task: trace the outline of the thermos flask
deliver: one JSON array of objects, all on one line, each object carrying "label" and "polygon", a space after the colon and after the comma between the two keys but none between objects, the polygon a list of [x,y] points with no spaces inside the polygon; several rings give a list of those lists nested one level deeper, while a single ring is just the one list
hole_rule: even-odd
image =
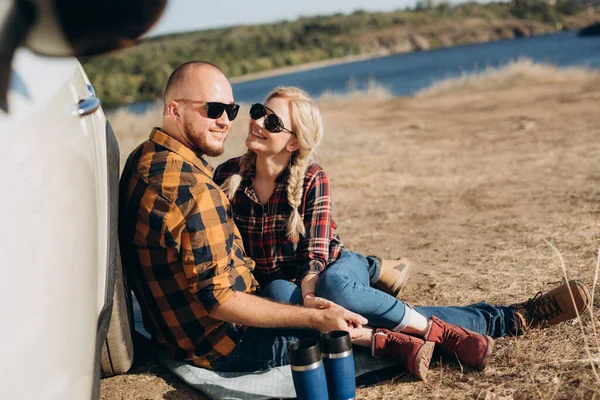
[{"label": "thermos flask", "polygon": [[328,386],[328,392],[330,400],[345,400],[354,399],[356,395],[355,367],[351,340],[348,332],[342,331],[331,331],[321,335],[320,344],[321,350]]},{"label": "thermos flask", "polygon": [[302,340],[292,343],[288,346],[288,351],[291,367],[294,386],[298,400],[328,400],[327,383],[319,346],[319,342],[315,339]]}]

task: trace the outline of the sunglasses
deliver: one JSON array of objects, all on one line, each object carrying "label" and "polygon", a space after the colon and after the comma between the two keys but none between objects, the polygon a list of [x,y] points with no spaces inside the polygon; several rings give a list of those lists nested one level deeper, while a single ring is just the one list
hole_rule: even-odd
[{"label": "sunglasses", "polygon": [[188,103],[201,103],[206,104],[207,108],[207,117],[211,119],[217,119],[221,117],[225,111],[229,120],[232,121],[236,119],[240,106],[237,104],[227,104],[219,102],[208,102],[192,100],[184,99],[176,99],[175,101],[179,102]]},{"label": "sunglasses", "polygon": [[283,123],[279,117],[269,108],[259,103],[251,105],[250,113],[250,117],[254,120],[259,119],[266,115],[264,122],[264,126],[269,132],[276,133],[280,132],[285,131],[291,134],[296,135],[295,133],[284,127]]}]

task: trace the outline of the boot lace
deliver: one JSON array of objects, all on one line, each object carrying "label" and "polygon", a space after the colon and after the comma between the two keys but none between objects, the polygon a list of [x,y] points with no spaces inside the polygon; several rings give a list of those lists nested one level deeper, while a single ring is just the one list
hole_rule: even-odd
[{"label": "boot lace", "polygon": [[397,336],[388,334],[388,338],[393,345],[397,348],[399,349],[402,346],[408,343],[409,342],[405,340],[398,337]]},{"label": "boot lace", "polygon": [[442,342],[444,347],[447,352],[452,353],[456,353],[459,344],[464,338],[464,333],[450,329],[446,329],[442,336]]},{"label": "boot lace", "polygon": [[554,296],[543,296],[542,292],[538,292],[532,299],[530,299],[524,304],[527,314],[531,319],[531,324],[540,323],[556,316],[560,315],[563,311],[558,302]]},{"label": "boot lace", "polygon": [[411,342],[396,336],[388,334],[388,336],[391,354],[396,358],[398,358],[404,362],[406,357],[406,353],[409,348],[405,346]]}]

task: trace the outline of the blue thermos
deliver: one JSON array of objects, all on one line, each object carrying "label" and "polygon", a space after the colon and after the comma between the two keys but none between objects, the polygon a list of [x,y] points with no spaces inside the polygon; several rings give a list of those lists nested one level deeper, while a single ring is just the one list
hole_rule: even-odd
[{"label": "blue thermos", "polygon": [[355,367],[351,340],[348,332],[342,331],[331,331],[321,335],[320,345],[328,386],[329,399],[334,400],[345,400],[354,399],[356,395]]},{"label": "blue thermos", "polygon": [[292,343],[288,347],[288,351],[292,373],[293,381],[298,400],[328,400],[327,383],[318,341],[313,338],[308,340],[302,340]]}]

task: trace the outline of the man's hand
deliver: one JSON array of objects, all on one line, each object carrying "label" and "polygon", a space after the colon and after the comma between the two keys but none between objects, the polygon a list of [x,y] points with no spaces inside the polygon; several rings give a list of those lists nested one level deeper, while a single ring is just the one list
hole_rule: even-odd
[{"label": "man's hand", "polygon": [[313,327],[323,333],[334,330],[343,330],[349,332],[351,339],[358,338],[362,332],[360,328],[368,323],[367,319],[340,306],[330,301],[320,298],[316,298],[326,307],[318,310],[318,316]]},{"label": "man's hand", "polygon": [[303,300],[303,304],[305,308],[325,309],[330,308],[338,305],[322,297],[318,297],[311,293],[305,296]]},{"label": "man's hand", "polygon": [[324,332],[335,330],[344,330],[350,332],[351,338],[359,337],[358,331],[362,324],[367,324],[367,319],[325,299],[317,300],[318,303],[322,304],[325,308],[318,309],[287,305],[274,302],[253,295],[240,292],[235,292],[231,298],[211,312],[210,317],[215,319],[248,326],[267,328],[285,327],[312,328]]},{"label": "man's hand", "polygon": [[[357,330],[359,328],[368,322],[366,319],[359,315],[351,312],[339,305],[329,300],[311,294],[306,296],[304,299],[304,308],[312,308],[320,310],[331,310],[338,309],[338,313],[342,313],[345,319],[346,325],[339,326],[334,329],[327,327],[325,331],[318,328],[322,333],[332,330],[344,330],[350,332],[352,338],[358,337],[360,335]],[[355,323],[358,322],[348,317],[350,315],[360,318],[360,324]],[[334,319],[330,319],[328,322],[336,323]],[[331,315],[331,311],[327,311],[326,315]]]}]

